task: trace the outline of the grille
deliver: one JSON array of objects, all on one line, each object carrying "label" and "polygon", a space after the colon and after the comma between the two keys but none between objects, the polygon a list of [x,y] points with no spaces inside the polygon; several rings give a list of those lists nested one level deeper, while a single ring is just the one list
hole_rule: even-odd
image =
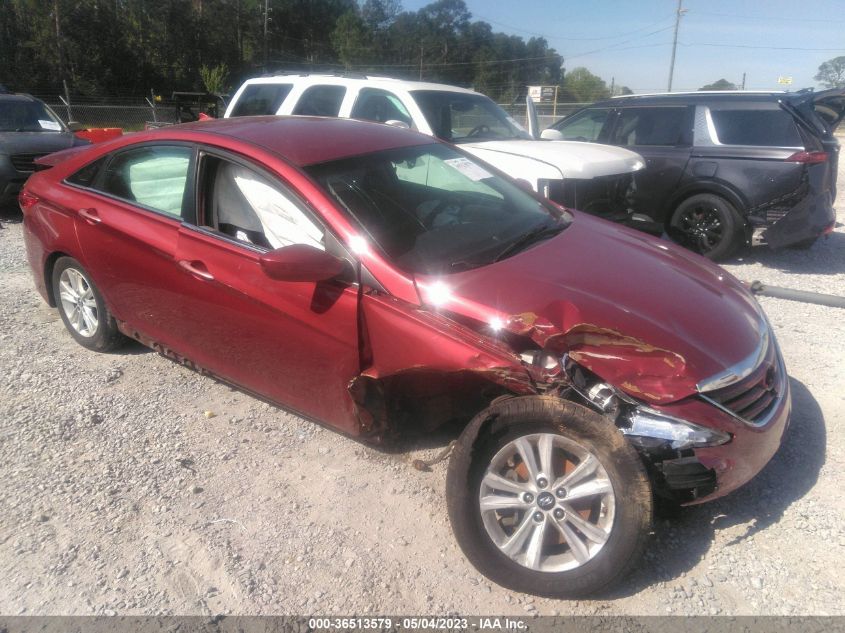
[{"label": "grille", "polygon": [[39,154],[22,154],[12,155],[10,158],[12,164],[18,172],[35,172],[35,166],[34,162],[36,159],[46,155],[46,154],[41,153]]},{"label": "grille", "polygon": [[775,345],[770,343],[765,358],[757,368],[748,376],[737,382],[722,388],[704,393],[706,399],[717,403],[737,416],[751,423],[758,423],[763,420],[780,399],[785,377],[780,375],[782,371],[776,358]]}]

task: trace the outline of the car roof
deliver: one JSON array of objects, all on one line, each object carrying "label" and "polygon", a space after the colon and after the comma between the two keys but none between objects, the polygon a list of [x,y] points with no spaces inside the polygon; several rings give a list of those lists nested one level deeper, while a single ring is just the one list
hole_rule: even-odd
[{"label": "car roof", "polygon": [[696,91],[690,92],[656,93],[629,95],[621,95],[595,103],[590,106],[619,106],[642,105],[695,104],[726,102],[774,102],[796,94],[782,91]]},{"label": "car roof", "polygon": [[10,93],[6,93],[0,92],[0,101],[5,101],[32,102],[41,101],[29,95],[25,94]]},{"label": "car roof", "polygon": [[215,134],[241,140],[278,154],[293,164],[304,166],[356,156],[389,149],[436,143],[436,139],[410,130],[385,124],[327,117],[281,116],[249,116],[198,122],[163,128],[144,134],[143,140],[151,140],[159,133],[166,136],[168,130],[193,131]]},{"label": "car roof", "polygon": [[360,75],[352,76],[337,74],[300,73],[282,73],[274,75],[253,78],[247,80],[243,84],[278,84],[282,83],[311,84],[328,84],[350,86],[357,85],[387,89],[412,90],[432,90],[471,94],[480,94],[470,89],[445,84],[399,79],[386,76],[368,75]]}]

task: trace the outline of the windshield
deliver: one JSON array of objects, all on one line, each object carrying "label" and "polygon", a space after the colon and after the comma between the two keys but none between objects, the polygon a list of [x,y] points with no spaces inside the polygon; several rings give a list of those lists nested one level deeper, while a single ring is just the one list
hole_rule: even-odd
[{"label": "windshield", "polygon": [[549,237],[567,226],[571,218],[555,208],[546,206],[510,182],[491,173],[479,163],[446,145],[428,144],[423,146],[395,149],[305,168],[339,204],[361,225],[372,240],[399,268],[409,272],[428,274],[445,274],[484,265],[518,252],[540,237],[540,230]]},{"label": "windshield", "polygon": [[42,102],[22,100],[0,100],[0,131],[37,132],[63,132],[63,127],[60,121]]},{"label": "windshield", "polygon": [[492,100],[482,95],[442,91],[411,91],[412,95],[422,111],[436,137],[455,143],[490,140],[531,139],[530,135],[520,125]]}]

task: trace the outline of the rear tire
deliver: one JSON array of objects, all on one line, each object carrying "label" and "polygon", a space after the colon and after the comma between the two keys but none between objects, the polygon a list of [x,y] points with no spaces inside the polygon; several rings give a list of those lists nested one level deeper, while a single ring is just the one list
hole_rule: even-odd
[{"label": "rear tire", "polygon": [[744,241],[744,222],[734,207],[722,197],[711,194],[698,194],[685,199],[675,210],[670,220],[670,237],[683,246],[714,261],[722,260],[731,256]]},{"label": "rear tire", "polygon": [[125,338],[119,330],[115,320],[108,309],[102,296],[85,270],[78,261],[70,257],[62,257],[56,261],[52,274],[52,290],[58,311],[67,330],[79,344],[89,349],[103,352],[113,350],[119,347],[125,342]]},{"label": "rear tire", "polygon": [[[639,560],[650,533],[652,517],[652,492],[649,479],[636,451],[613,425],[584,406],[552,397],[532,396],[508,399],[493,405],[474,418],[458,440],[450,461],[447,478],[447,500],[450,520],[457,542],[471,563],[483,574],[501,586],[517,591],[557,598],[577,598],[596,593],[621,580]],[[522,459],[528,445],[534,460]]]}]

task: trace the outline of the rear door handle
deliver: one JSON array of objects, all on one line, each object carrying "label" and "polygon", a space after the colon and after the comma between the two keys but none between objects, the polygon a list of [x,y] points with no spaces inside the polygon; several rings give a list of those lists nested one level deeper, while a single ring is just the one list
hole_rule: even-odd
[{"label": "rear door handle", "polygon": [[178,263],[181,268],[190,274],[203,280],[210,281],[214,279],[214,276],[208,271],[203,263],[199,261],[180,260]]},{"label": "rear door handle", "polygon": [[95,208],[83,208],[78,211],[79,215],[83,218],[90,224],[95,225],[101,223],[102,221],[97,212]]}]

